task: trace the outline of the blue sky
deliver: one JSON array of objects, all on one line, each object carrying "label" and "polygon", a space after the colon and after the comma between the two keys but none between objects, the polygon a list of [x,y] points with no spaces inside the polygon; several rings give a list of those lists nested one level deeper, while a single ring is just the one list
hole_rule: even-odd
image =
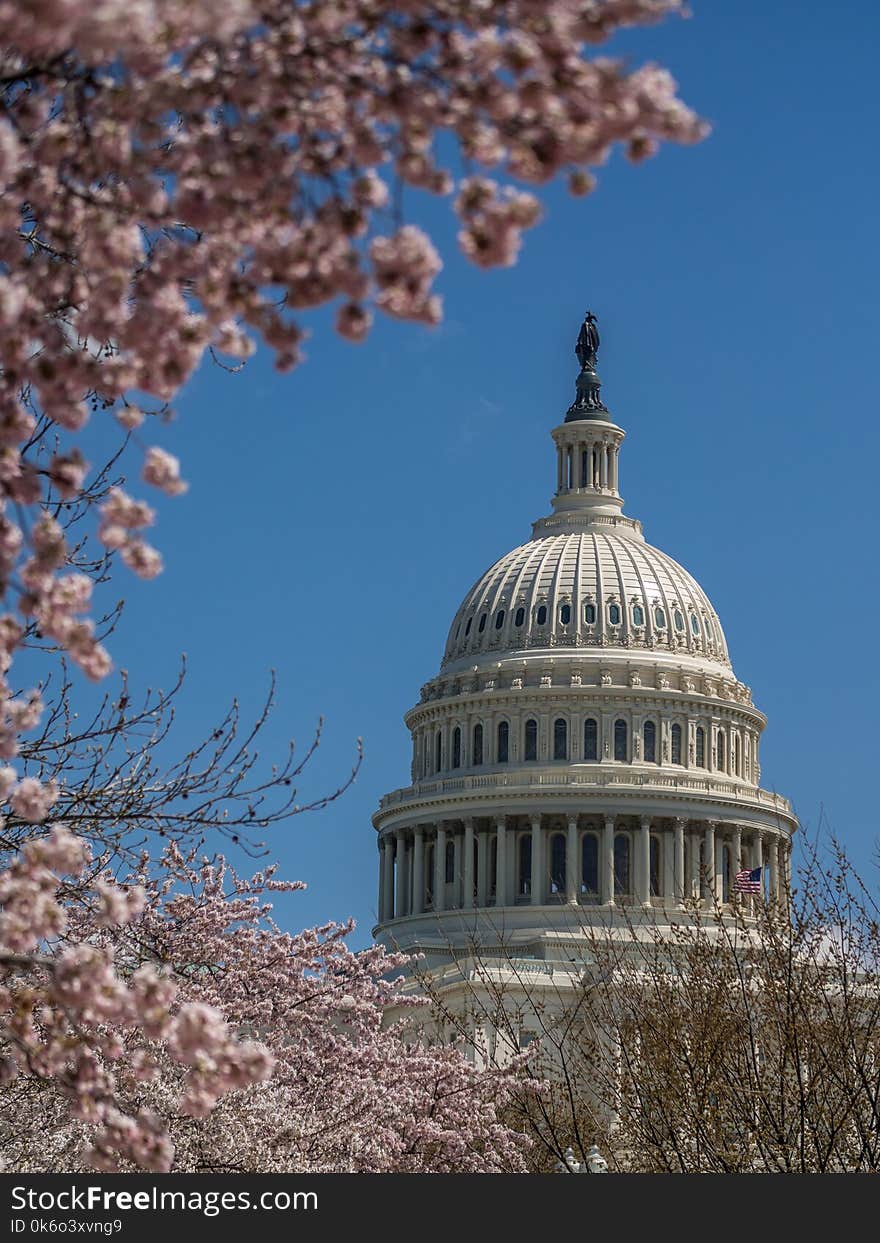
[{"label": "blue sky", "polygon": [[824,814],[866,869],[879,836],[872,776],[877,769],[877,471],[878,197],[876,56],[880,19],[873,3],[848,0],[835,8],[774,0],[694,0],[695,17],[628,35],[617,46],[637,63],[654,58],[673,70],[685,99],[714,124],[711,138],[696,148],[668,149],[639,169],[616,157],[600,174],[599,192],[583,201],[547,190],[545,222],[529,234],[518,266],[484,275],[458,255],[448,205],[412,192],[404,200],[407,217],[428,227],[443,252],[446,322],[436,331],[382,321],[362,348],[335,339],[325,313],[313,317],[307,364],[279,377],[263,352],[237,377],[205,364],[176,405],[180,418],[157,437],[182,459],[191,492],[161,505],[156,540],[166,557],[167,572],[151,585],[116,580],[130,601],[112,653],[139,686],[170,684],[184,650],[190,672],[176,727],[181,751],[209,731],[233,694],[255,710],[274,667],[279,679],[278,707],[260,747],[268,764],[292,737],[306,743],[319,714],[327,717],[325,739],[302,794],[314,797],[348,772],[357,735],[364,738],[365,762],[357,784],[333,807],[271,831],[269,853],[310,889],[279,904],[279,919],[290,927],[353,914],[363,943],[375,912],[376,852],[370,817],[382,792],[408,783],[410,746],[401,717],[438,666],[449,623],[470,583],[499,556],[528,537],[531,521],[547,512],[556,474],[550,430],[561,419],[574,391],[574,337],[587,305],[601,317],[604,398],[628,436],[621,457],[621,492],[651,541],[683,563],[705,588],[722,618],[737,672],[769,719],[762,750],[763,785],[789,795],[806,827]]}]

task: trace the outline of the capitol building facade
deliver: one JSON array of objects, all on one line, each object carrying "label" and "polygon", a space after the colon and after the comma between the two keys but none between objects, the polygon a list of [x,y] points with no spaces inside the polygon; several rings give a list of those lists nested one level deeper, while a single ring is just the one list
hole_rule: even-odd
[{"label": "capitol building facade", "polygon": [[[550,514],[533,523],[531,539],[500,558],[468,591],[453,619],[439,671],[404,718],[412,737],[411,782],[385,796],[373,818],[380,853],[377,938],[398,949],[423,952],[431,968],[500,950],[547,971],[572,961],[572,949],[591,926],[668,928],[704,907],[724,915],[736,901],[784,902],[790,883],[791,840],[797,826],[788,800],[760,786],[760,739],[766,720],[733,670],[720,618],[698,582],[670,556],[646,543],[640,522],[623,514],[618,462],[625,434],[603,404],[596,362],[599,340],[595,318],[588,313],[577,340],[578,374],[575,400],[553,433],[556,487]],[[739,872],[760,868],[759,898],[743,899],[734,883]]]}]

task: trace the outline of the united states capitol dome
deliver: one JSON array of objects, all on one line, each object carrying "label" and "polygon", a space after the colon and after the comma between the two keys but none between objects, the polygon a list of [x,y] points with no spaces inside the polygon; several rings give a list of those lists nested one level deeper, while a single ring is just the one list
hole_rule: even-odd
[{"label": "united states capitol dome", "polygon": [[741,894],[762,894],[775,903],[787,893],[791,838],[798,823],[786,798],[760,786],[759,746],[766,719],[733,671],[720,619],[700,584],[670,556],[647,543],[639,521],[625,514],[618,484],[618,458],[625,434],[603,403],[596,366],[599,337],[595,316],[588,312],[578,334],[576,395],[562,422],[551,430],[555,451],[555,486],[550,513],[533,523],[531,538],[497,560],[467,592],[451,624],[440,670],[421,687],[419,700],[404,716],[412,742],[410,783],[384,795],[373,818],[381,857],[377,930],[393,945],[460,962],[477,935],[490,947],[511,936],[524,960],[567,961],[580,924],[628,927],[628,921],[676,923],[697,904],[733,913]]}]

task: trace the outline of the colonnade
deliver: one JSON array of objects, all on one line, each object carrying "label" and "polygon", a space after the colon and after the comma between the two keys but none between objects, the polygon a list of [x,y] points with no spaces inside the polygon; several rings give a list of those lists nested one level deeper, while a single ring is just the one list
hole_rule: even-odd
[{"label": "colonnade", "polygon": [[533,814],[525,816],[465,817],[387,830],[380,835],[379,922],[450,910],[560,903],[677,907],[699,898],[706,907],[730,902],[739,897],[734,878],[742,871],[760,869],[760,895],[770,903],[786,902],[791,886],[790,838],[783,832],[725,821],[607,815],[600,817]]}]

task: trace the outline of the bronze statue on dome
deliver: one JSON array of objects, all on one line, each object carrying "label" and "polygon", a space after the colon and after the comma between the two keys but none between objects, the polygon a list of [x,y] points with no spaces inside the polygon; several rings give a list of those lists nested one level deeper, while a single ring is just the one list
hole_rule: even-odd
[{"label": "bronze statue on dome", "polygon": [[585,314],[584,322],[581,326],[576,345],[576,354],[582,370],[595,367],[596,357],[600,342],[596,317],[589,309]]}]

